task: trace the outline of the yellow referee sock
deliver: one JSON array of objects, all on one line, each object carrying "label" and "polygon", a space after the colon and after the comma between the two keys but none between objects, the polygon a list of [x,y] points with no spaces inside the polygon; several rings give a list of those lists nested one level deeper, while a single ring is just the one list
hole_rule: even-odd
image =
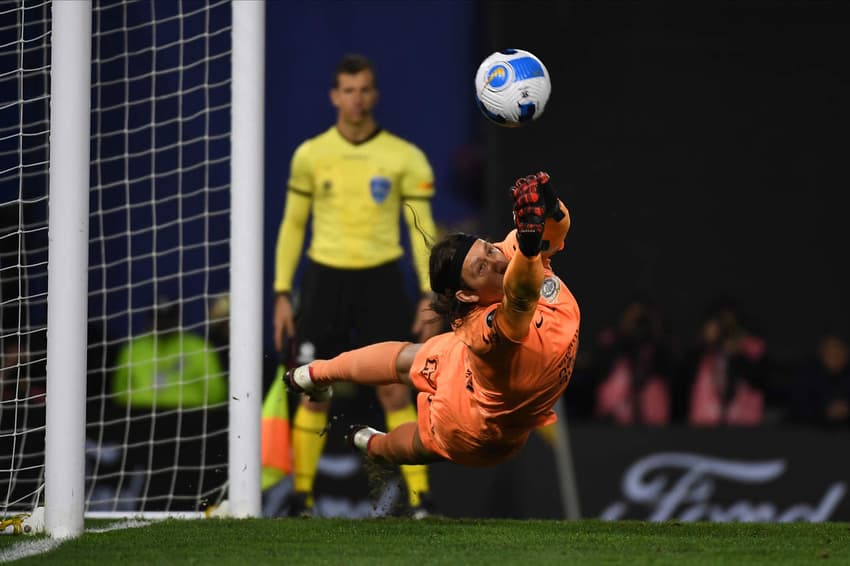
[{"label": "yellow referee sock", "polygon": [[312,492],[319,459],[324,447],[326,438],[322,433],[328,424],[328,417],[325,411],[316,412],[299,405],[295,412],[292,429],[293,469],[294,475],[294,491],[308,493],[307,505],[312,506],[313,501]]},{"label": "yellow referee sock", "polygon": [[[428,493],[429,487],[427,468],[425,465],[402,465],[400,468],[408,490],[409,498],[409,502],[412,507],[417,507],[420,503],[420,493]],[[413,404],[408,404],[404,408],[386,413],[386,419],[388,431],[391,431],[400,425],[409,422],[416,422],[417,418],[416,410]]]}]

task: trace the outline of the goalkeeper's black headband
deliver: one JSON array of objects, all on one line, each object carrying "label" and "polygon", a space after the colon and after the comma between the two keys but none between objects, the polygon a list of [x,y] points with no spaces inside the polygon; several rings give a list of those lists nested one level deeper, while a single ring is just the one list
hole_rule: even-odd
[{"label": "goalkeeper's black headband", "polygon": [[478,240],[477,236],[462,234],[459,240],[453,256],[450,262],[432,278],[431,283],[432,290],[436,293],[442,294],[448,292],[453,292],[460,289],[462,278],[461,274],[464,261],[472,245]]}]

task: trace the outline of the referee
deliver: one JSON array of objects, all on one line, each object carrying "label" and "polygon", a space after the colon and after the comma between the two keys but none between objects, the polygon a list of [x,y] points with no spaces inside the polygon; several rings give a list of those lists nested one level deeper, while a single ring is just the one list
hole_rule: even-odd
[{"label": "referee", "polygon": [[[361,55],[346,55],[337,66],[329,99],[337,111],[337,122],[326,131],[301,143],[292,158],[285,209],[276,245],[274,340],[279,352],[286,337],[295,339],[298,364],[305,364],[316,358],[327,359],[354,347],[389,340],[425,340],[441,331],[440,320],[429,310],[428,247],[424,234],[431,240],[437,235],[429,203],[434,193],[433,172],[423,152],[413,144],[380,128],[372,113],[379,97],[372,63]],[[316,402],[303,396],[293,418],[294,498],[289,514],[311,515],[314,477],[324,444],[330,401]],[[408,386],[397,384],[379,387],[376,394],[384,410],[388,431],[417,418]],[[426,466],[401,466],[413,516],[426,516],[430,504]],[[413,260],[421,294],[417,306],[411,302],[406,289],[400,260],[403,255],[399,218],[403,214],[409,231]],[[300,287],[298,313],[294,313],[292,300],[293,278],[302,253],[308,219],[312,214],[312,231]]]}]

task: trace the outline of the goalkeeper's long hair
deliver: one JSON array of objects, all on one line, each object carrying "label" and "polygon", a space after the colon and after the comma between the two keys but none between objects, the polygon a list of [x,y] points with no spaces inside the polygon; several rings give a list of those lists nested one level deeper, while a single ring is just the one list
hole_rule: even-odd
[{"label": "goalkeeper's long hair", "polygon": [[[450,234],[438,242],[422,228],[415,210],[406,204],[413,215],[415,228],[422,237],[429,250],[429,272],[431,279],[448,267],[460,246],[470,236],[460,233]],[[432,288],[430,307],[432,311],[452,328],[456,327],[476,305],[459,301],[455,296],[455,292],[460,289],[471,289],[461,278],[459,289],[447,289],[440,291]]]},{"label": "goalkeeper's long hair", "polygon": [[[432,288],[433,293],[431,303],[431,309],[445,320],[453,328],[459,325],[471,310],[476,307],[477,303],[468,303],[458,300],[455,295],[458,290],[464,289],[471,290],[471,286],[466,283],[461,276],[458,283],[458,288],[447,288],[439,291]],[[449,235],[431,247],[429,263],[429,270],[432,281],[439,279],[438,275],[450,268],[456,254],[460,251],[465,254],[468,248],[469,235],[464,233],[455,233]]]}]

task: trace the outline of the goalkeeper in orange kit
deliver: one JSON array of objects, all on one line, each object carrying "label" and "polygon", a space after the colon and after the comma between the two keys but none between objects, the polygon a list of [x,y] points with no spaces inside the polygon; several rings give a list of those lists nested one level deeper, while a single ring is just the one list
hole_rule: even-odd
[{"label": "goalkeeper in orange kit", "polygon": [[435,336],[422,344],[403,342],[382,342],[290,370],[285,377],[290,388],[320,398],[328,395],[334,380],[366,384],[409,383],[417,389],[418,418],[386,434],[369,427],[351,427],[349,442],[370,457],[401,465],[446,460],[468,466],[492,466],[513,457],[522,447],[533,430],[556,421],[553,407],[569,382],[577,351],[580,314],[576,300],[565,285],[551,270],[549,257],[561,250],[571,221],[567,209],[556,196],[545,172],[518,179],[512,189],[515,229],[501,242],[493,243],[465,234],[452,234],[434,246],[430,255],[430,284],[435,297],[431,307],[448,320],[453,331]]}]

